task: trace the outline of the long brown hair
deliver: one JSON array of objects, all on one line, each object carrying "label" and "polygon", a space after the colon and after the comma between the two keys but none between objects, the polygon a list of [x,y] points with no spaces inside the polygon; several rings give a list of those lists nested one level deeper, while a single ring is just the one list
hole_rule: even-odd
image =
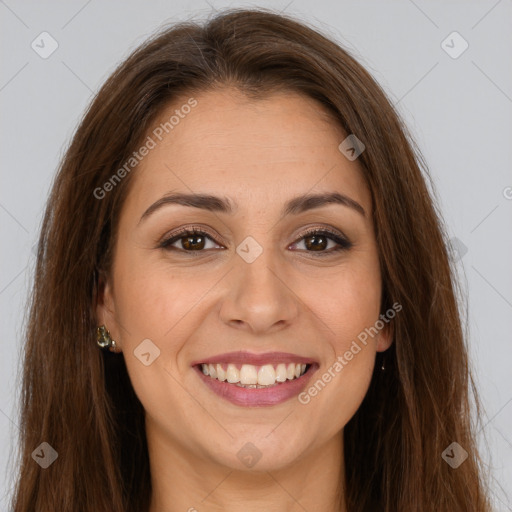
[{"label": "long brown hair", "polygon": [[[373,217],[383,279],[382,313],[398,301],[403,309],[394,320],[394,344],[384,354],[386,371],[380,371],[380,353],[368,392],[356,414],[345,427],[346,502],[349,511],[482,512],[490,510],[470,412],[470,390],[480,411],[468,363],[467,349],[457,299],[457,284],[446,247],[446,234],[437,206],[428,188],[432,184],[425,163],[389,100],[367,71],[344,49],[324,35],[294,19],[265,9],[232,9],[211,17],[202,25],[188,20],[159,32],[130,55],[109,78],[89,106],[62,161],[48,201],[40,235],[22,369],[20,459],[13,504],[14,512],[79,511],[139,512],[148,511],[151,487],[143,408],[132,387],[122,356],[98,350],[95,339],[96,324],[95,311],[99,275],[109,272],[119,215],[136,167],[99,199],[94,191],[106,183],[142,143],[160,111],[179,96],[230,86],[256,99],[278,90],[294,91],[315,99],[329,110],[346,134],[355,134],[367,148],[358,158],[373,199]],[[58,453],[58,459],[45,470],[33,460],[32,452],[45,441]],[[468,453],[468,458],[455,470],[440,455],[454,441]]]}]

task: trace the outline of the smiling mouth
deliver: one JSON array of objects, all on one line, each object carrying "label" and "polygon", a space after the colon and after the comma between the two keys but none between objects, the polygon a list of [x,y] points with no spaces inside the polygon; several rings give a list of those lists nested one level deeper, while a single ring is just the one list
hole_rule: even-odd
[{"label": "smiling mouth", "polygon": [[209,364],[203,363],[196,366],[206,376],[217,381],[229,383],[241,388],[256,389],[268,388],[280,385],[287,382],[296,380],[303,376],[311,367],[311,364],[288,363],[270,364],[259,366],[247,364],[239,365],[232,363]]}]

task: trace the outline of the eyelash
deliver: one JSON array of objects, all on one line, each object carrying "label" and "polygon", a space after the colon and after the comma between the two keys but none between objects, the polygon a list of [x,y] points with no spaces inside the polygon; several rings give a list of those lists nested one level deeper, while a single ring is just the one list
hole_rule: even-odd
[{"label": "eyelash", "polygon": [[[346,237],[342,236],[335,232],[325,228],[314,228],[308,230],[301,234],[298,240],[291,245],[294,245],[306,238],[315,235],[325,236],[338,244],[338,246],[326,251],[311,251],[305,250],[302,252],[315,253],[315,256],[322,257],[340,251],[348,251],[353,245]],[[222,245],[215,241],[211,234],[195,226],[191,226],[183,229],[163,240],[158,244],[158,248],[169,250],[175,250],[186,253],[198,253],[197,256],[206,251],[205,249],[193,251],[172,247],[170,246],[175,242],[187,236],[205,235],[218,245]]]}]

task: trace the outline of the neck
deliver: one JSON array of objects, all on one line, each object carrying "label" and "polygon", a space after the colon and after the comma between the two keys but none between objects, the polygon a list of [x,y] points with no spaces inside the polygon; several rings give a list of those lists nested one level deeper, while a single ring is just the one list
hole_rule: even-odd
[{"label": "neck", "polygon": [[263,510],[279,510],[285,512],[303,512],[307,510],[321,510],[325,512],[347,512],[344,504],[345,480],[342,431],[323,445],[315,448],[312,452],[304,454],[287,466],[262,471],[233,469],[208,458],[202,458],[168,437],[148,435],[152,490],[150,512],[201,512],[207,510],[211,512],[233,512],[243,510],[247,512],[259,512]]}]

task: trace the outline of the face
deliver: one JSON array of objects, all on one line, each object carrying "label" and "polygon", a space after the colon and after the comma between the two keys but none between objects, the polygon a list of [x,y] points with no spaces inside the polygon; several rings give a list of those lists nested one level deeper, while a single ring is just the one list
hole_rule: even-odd
[{"label": "face", "polygon": [[[339,434],[360,405],[369,386],[376,352],[389,348],[390,340],[388,325],[361,343],[362,335],[379,320],[381,285],[378,255],[371,218],[371,198],[357,161],[349,161],[337,148],[346,136],[315,101],[299,95],[276,93],[263,100],[251,100],[229,89],[195,95],[196,105],[185,109],[188,97],[168,108],[154,126],[164,123],[178,110],[181,114],[171,130],[148,133],[156,143],[133,172],[131,187],[121,213],[112,269],[97,310],[99,322],[105,324],[122,350],[133,387],[145,410],[148,440],[206,462],[242,469],[248,464],[239,452],[242,448],[262,455],[257,467],[263,470],[282,468],[316,451]],[[209,200],[173,202],[172,194],[199,194],[211,196]],[[305,200],[303,196],[335,194],[337,201]]]}]

